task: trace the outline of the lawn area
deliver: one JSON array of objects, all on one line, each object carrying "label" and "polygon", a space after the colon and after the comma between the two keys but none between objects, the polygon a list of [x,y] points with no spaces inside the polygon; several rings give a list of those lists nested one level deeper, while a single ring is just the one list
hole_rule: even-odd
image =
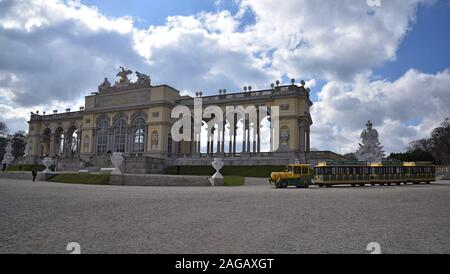
[{"label": "lawn area", "polygon": [[[37,171],[41,171],[45,170],[45,166],[41,164],[21,164],[17,165],[11,166],[7,168],[7,171],[30,171],[34,168],[36,168]],[[50,166],[51,171],[52,170],[54,170],[55,165]]]},{"label": "lawn area", "polygon": [[[270,177],[271,172],[276,172],[285,170],[285,166],[269,165],[271,166],[225,166],[221,169],[220,173],[224,176],[229,176],[252,177],[259,177],[263,178]],[[167,169],[166,173],[176,175],[191,175],[210,176],[214,174],[215,170],[210,166],[172,166]]]},{"label": "lawn area", "polygon": [[243,186],[245,183],[245,179],[244,177],[234,176],[225,176],[224,179],[224,185],[227,186]]},{"label": "lawn area", "polygon": [[68,183],[77,184],[104,185],[109,185],[110,179],[110,174],[94,174],[74,173],[65,173],[61,174],[58,174],[49,179],[50,182]]}]

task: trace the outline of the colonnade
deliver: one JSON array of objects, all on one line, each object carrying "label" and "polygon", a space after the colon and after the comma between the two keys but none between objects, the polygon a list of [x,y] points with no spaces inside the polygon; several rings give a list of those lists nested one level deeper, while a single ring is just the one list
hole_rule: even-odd
[{"label": "colonnade", "polygon": [[[66,158],[75,157],[79,156],[80,152],[81,140],[81,130],[76,130],[76,129],[69,132],[72,134],[65,134],[64,131],[50,132],[44,133],[41,139],[42,140],[41,147],[41,156],[58,157],[62,157]],[[76,134],[76,138],[74,140],[74,134]]]}]

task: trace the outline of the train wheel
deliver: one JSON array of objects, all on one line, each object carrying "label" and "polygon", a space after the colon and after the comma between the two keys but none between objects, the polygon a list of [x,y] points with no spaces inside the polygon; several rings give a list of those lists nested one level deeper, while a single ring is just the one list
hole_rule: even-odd
[{"label": "train wheel", "polygon": [[288,182],[284,180],[280,182],[280,188],[287,188],[288,184]]},{"label": "train wheel", "polygon": [[353,187],[357,186],[355,184],[351,184],[352,188]]},{"label": "train wheel", "polygon": [[375,184],[373,183],[371,183],[371,186],[375,186]]},{"label": "train wheel", "polygon": [[366,185],[364,184],[359,184],[360,187],[364,187]]}]

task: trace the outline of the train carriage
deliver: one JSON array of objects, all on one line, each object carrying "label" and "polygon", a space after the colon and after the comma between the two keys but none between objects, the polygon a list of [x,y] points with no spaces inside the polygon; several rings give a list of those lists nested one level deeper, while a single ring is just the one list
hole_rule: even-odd
[{"label": "train carriage", "polygon": [[364,185],[370,183],[370,168],[365,161],[328,161],[320,163],[314,167],[314,183],[320,187],[326,186],[329,187],[333,185],[348,184],[355,186],[356,185]]},{"label": "train carriage", "polygon": [[386,185],[406,183],[419,183],[424,182],[429,184],[435,180],[435,168],[432,164],[428,163],[400,162],[402,161],[389,160],[371,164],[369,166],[366,162],[356,161],[329,161],[318,164],[314,169],[314,183],[320,187],[326,186],[330,187],[334,185],[350,185],[354,186],[358,185],[363,186],[367,184],[376,185]]}]

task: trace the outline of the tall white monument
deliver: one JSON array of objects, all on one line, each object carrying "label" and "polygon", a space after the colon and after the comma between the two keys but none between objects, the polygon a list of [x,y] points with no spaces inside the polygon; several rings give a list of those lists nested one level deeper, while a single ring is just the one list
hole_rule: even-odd
[{"label": "tall white monument", "polygon": [[359,144],[359,148],[356,152],[356,156],[360,161],[377,162],[381,161],[383,159],[384,155],[383,147],[381,145],[378,139],[379,134],[378,134],[377,130],[372,128],[373,125],[371,121],[369,120],[366,125],[366,129],[363,130],[360,136],[362,139],[362,143]]},{"label": "tall white monument", "polygon": [[5,150],[5,152],[4,157],[2,161],[2,165],[6,164],[6,166],[9,166],[12,162],[14,159],[13,155],[12,154],[12,143],[10,139],[11,138],[8,138],[7,143]]}]

